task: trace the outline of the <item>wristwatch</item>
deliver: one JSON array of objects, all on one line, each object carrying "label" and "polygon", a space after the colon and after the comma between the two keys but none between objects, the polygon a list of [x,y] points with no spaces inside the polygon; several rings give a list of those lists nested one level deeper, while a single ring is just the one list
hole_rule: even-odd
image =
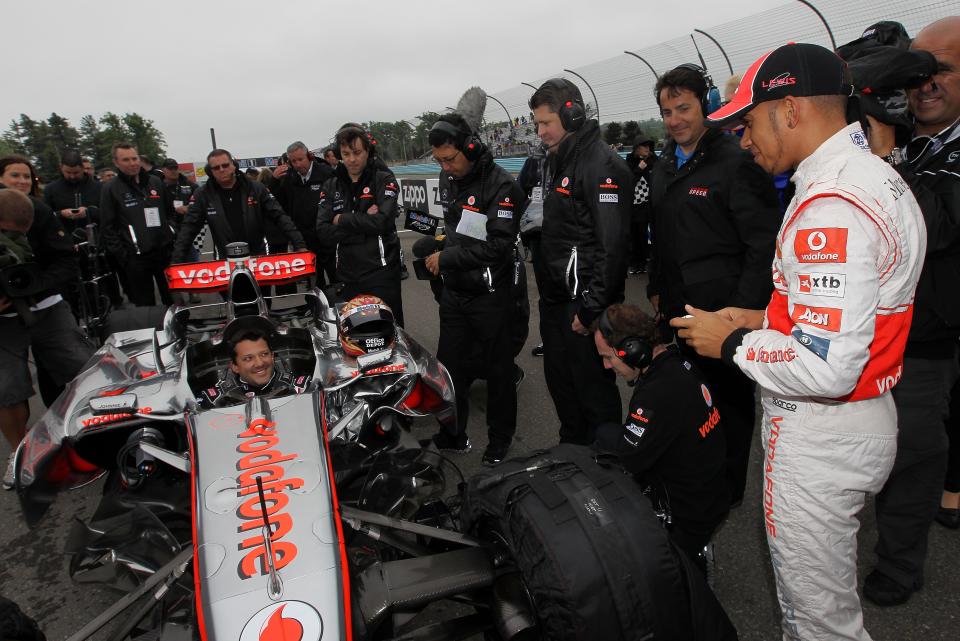
[{"label": "wristwatch", "polygon": [[890,154],[883,158],[887,163],[894,167],[898,166],[905,162],[906,158],[902,150],[898,147],[894,147]]}]

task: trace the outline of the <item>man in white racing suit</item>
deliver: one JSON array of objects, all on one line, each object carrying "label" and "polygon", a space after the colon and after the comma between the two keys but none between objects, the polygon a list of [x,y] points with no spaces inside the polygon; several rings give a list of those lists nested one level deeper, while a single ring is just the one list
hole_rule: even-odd
[{"label": "man in white racing suit", "polygon": [[890,390],[899,381],[915,290],[924,257],[926,234],[920,210],[909,188],[892,168],[870,152],[867,138],[859,124],[846,125],[845,110],[849,86],[844,63],[828,49],[808,44],[788,44],[762,57],[748,69],[732,102],[707,118],[714,127],[740,121],[745,127],[741,145],[751,150],[757,162],[771,174],[793,168],[796,194],[785,215],[777,240],[773,266],[774,292],[764,313],[728,308],[712,314],[688,307],[689,316],[672,322],[698,353],[731,361],[762,387],[764,464],[763,515],[782,613],[784,640],[871,639],[864,628],[856,578],[857,515],[869,494],[880,491],[893,465],[896,448],[896,412]]}]

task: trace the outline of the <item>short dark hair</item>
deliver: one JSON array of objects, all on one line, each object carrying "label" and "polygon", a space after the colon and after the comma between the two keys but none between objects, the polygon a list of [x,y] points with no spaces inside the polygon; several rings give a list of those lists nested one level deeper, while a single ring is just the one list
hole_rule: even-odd
[{"label": "short dark hair", "polygon": [[231,361],[236,362],[236,348],[239,343],[243,341],[251,341],[255,342],[261,340],[265,340],[272,353],[273,349],[269,335],[257,329],[252,329],[242,333],[231,340],[230,345]]},{"label": "short dark hair", "polygon": [[222,155],[227,155],[232,162],[233,160],[232,154],[228,151],[224,149],[220,148],[216,148],[207,154],[206,159],[208,163],[212,157]]},{"label": "short dark hair", "polygon": [[133,144],[129,142],[123,141],[115,142],[111,147],[111,156],[116,159],[116,154],[117,150],[122,149],[131,149],[137,152],[137,147]]},{"label": "short dark hair", "polygon": [[324,148],[323,147],[322,153],[321,155],[325,157],[328,153],[332,153],[336,156],[336,152],[333,145],[330,145]]},{"label": "short dark hair", "polygon": [[0,189],[0,220],[12,223],[18,228],[23,229],[29,229],[32,225],[34,218],[34,209],[33,202],[24,194],[13,189]]},{"label": "short dark hair", "polygon": [[445,128],[431,128],[428,135],[428,142],[433,147],[439,147],[446,144],[450,144],[458,147],[461,142],[468,136],[471,130],[465,119],[460,114],[452,113],[441,116],[437,121],[448,123],[454,127],[458,132],[457,136],[451,133]]},{"label": "short dark hair", "polygon": [[352,148],[355,141],[360,140],[361,144],[365,151],[370,152],[372,146],[366,130],[360,124],[352,122],[348,122],[341,126],[335,134],[334,145],[334,153],[338,155],[340,147]]},{"label": "short dark hair", "polygon": [[[604,339],[612,346],[619,344],[627,337],[635,336],[652,345],[659,343],[658,337],[657,324],[655,320],[638,306],[624,303],[611,305],[605,311],[611,332],[609,336],[604,334]],[[599,318],[591,324],[591,331],[599,330]]]},{"label": "short dark hair", "polygon": [[658,106],[660,106],[662,89],[668,89],[668,96],[675,97],[679,95],[681,90],[688,90],[695,94],[701,105],[707,93],[708,87],[703,74],[689,67],[679,66],[667,72],[659,78],[655,86],[655,98]]},{"label": "short dark hair", "polygon": [[82,167],[84,160],[78,150],[66,150],[61,154],[60,161],[60,165],[68,167]]},{"label": "short dark hair", "polygon": [[551,79],[542,84],[531,97],[528,104],[530,109],[534,110],[541,106],[546,105],[552,113],[558,113],[562,105],[568,101],[578,102],[580,105],[584,105],[582,95],[578,87],[573,83],[565,79]]}]

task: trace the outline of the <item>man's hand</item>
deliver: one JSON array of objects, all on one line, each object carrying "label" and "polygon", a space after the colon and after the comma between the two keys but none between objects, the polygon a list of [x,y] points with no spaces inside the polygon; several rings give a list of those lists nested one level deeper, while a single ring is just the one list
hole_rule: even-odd
[{"label": "man's hand", "polygon": [[425,262],[426,267],[434,276],[438,276],[440,272],[439,258],[441,252],[436,252],[426,257]]},{"label": "man's hand", "polygon": [[290,166],[287,164],[280,164],[273,170],[272,174],[274,178],[279,179],[283,177],[289,170]]},{"label": "man's hand", "polygon": [[0,296],[0,312],[7,310],[11,306],[11,302],[8,298]]},{"label": "man's hand", "polygon": [[867,115],[868,125],[869,123],[868,140],[872,152],[876,155],[884,158],[890,155],[896,146],[895,137],[895,128],[889,125],[883,124],[871,116]]},{"label": "man's hand", "polygon": [[332,221],[332,224],[337,225],[339,224],[339,221],[342,215],[343,214],[338,214],[336,215],[335,215]]},{"label": "man's hand", "polygon": [[583,325],[577,315],[574,315],[571,327],[572,331],[578,334],[585,336],[589,336],[590,332],[588,328]]},{"label": "man's hand", "polygon": [[758,310],[733,307],[727,307],[719,310],[716,313],[732,322],[738,328],[742,328],[754,330],[762,328],[765,316],[765,310]]},{"label": "man's hand", "polygon": [[180,215],[185,215],[188,211],[188,207],[187,205],[183,205],[175,208],[175,213],[179,214]]},{"label": "man's hand", "polygon": [[78,208],[67,208],[60,210],[60,216],[65,219],[74,219],[85,218],[87,209],[86,207],[80,207]]},{"label": "man's hand", "polygon": [[638,161],[638,168],[642,171],[646,169],[647,165],[645,158]]},{"label": "man's hand", "polygon": [[671,326],[678,329],[678,336],[686,340],[687,344],[694,349],[699,355],[720,359],[723,342],[732,332],[739,328],[727,317],[717,312],[708,312],[686,305],[685,309],[691,317],[681,317],[675,318],[670,321]]},{"label": "man's hand", "polygon": [[379,212],[379,208],[374,204],[368,209],[366,213],[371,215],[376,214]]}]

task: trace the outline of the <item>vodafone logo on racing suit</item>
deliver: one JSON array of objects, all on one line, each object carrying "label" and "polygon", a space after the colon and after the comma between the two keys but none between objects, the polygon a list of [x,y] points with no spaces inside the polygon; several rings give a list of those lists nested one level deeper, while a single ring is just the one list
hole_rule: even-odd
[{"label": "vodafone logo on racing suit", "polygon": [[768,350],[762,347],[756,348],[748,346],[746,354],[746,360],[769,364],[785,362],[790,362],[796,358],[796,352],[794,348]]},{"label": "vodafone logo on racing suit", "polygon": [[318,641],[322,638],[323,624],[319,613],[310,605],[301,601],[282,601],[265,606],[249,620],[242,631],[238,641]]},{"label": "vodafone logo on racing suit", "polygon": [[839,332],[841,324],[842,310],[834,308],[818,307],[810,307],[800,304],[795,304],[790,318],[796,323],[800,323],[820,328],[832,332]]},{"label": "vodafone logo on racing suit", "polygon": [[794,251],[799,263],[845,263],[847,255],[846,249],[848,232],[847,228],[815,228],[816,229],[799,229],[794,239]]}]

